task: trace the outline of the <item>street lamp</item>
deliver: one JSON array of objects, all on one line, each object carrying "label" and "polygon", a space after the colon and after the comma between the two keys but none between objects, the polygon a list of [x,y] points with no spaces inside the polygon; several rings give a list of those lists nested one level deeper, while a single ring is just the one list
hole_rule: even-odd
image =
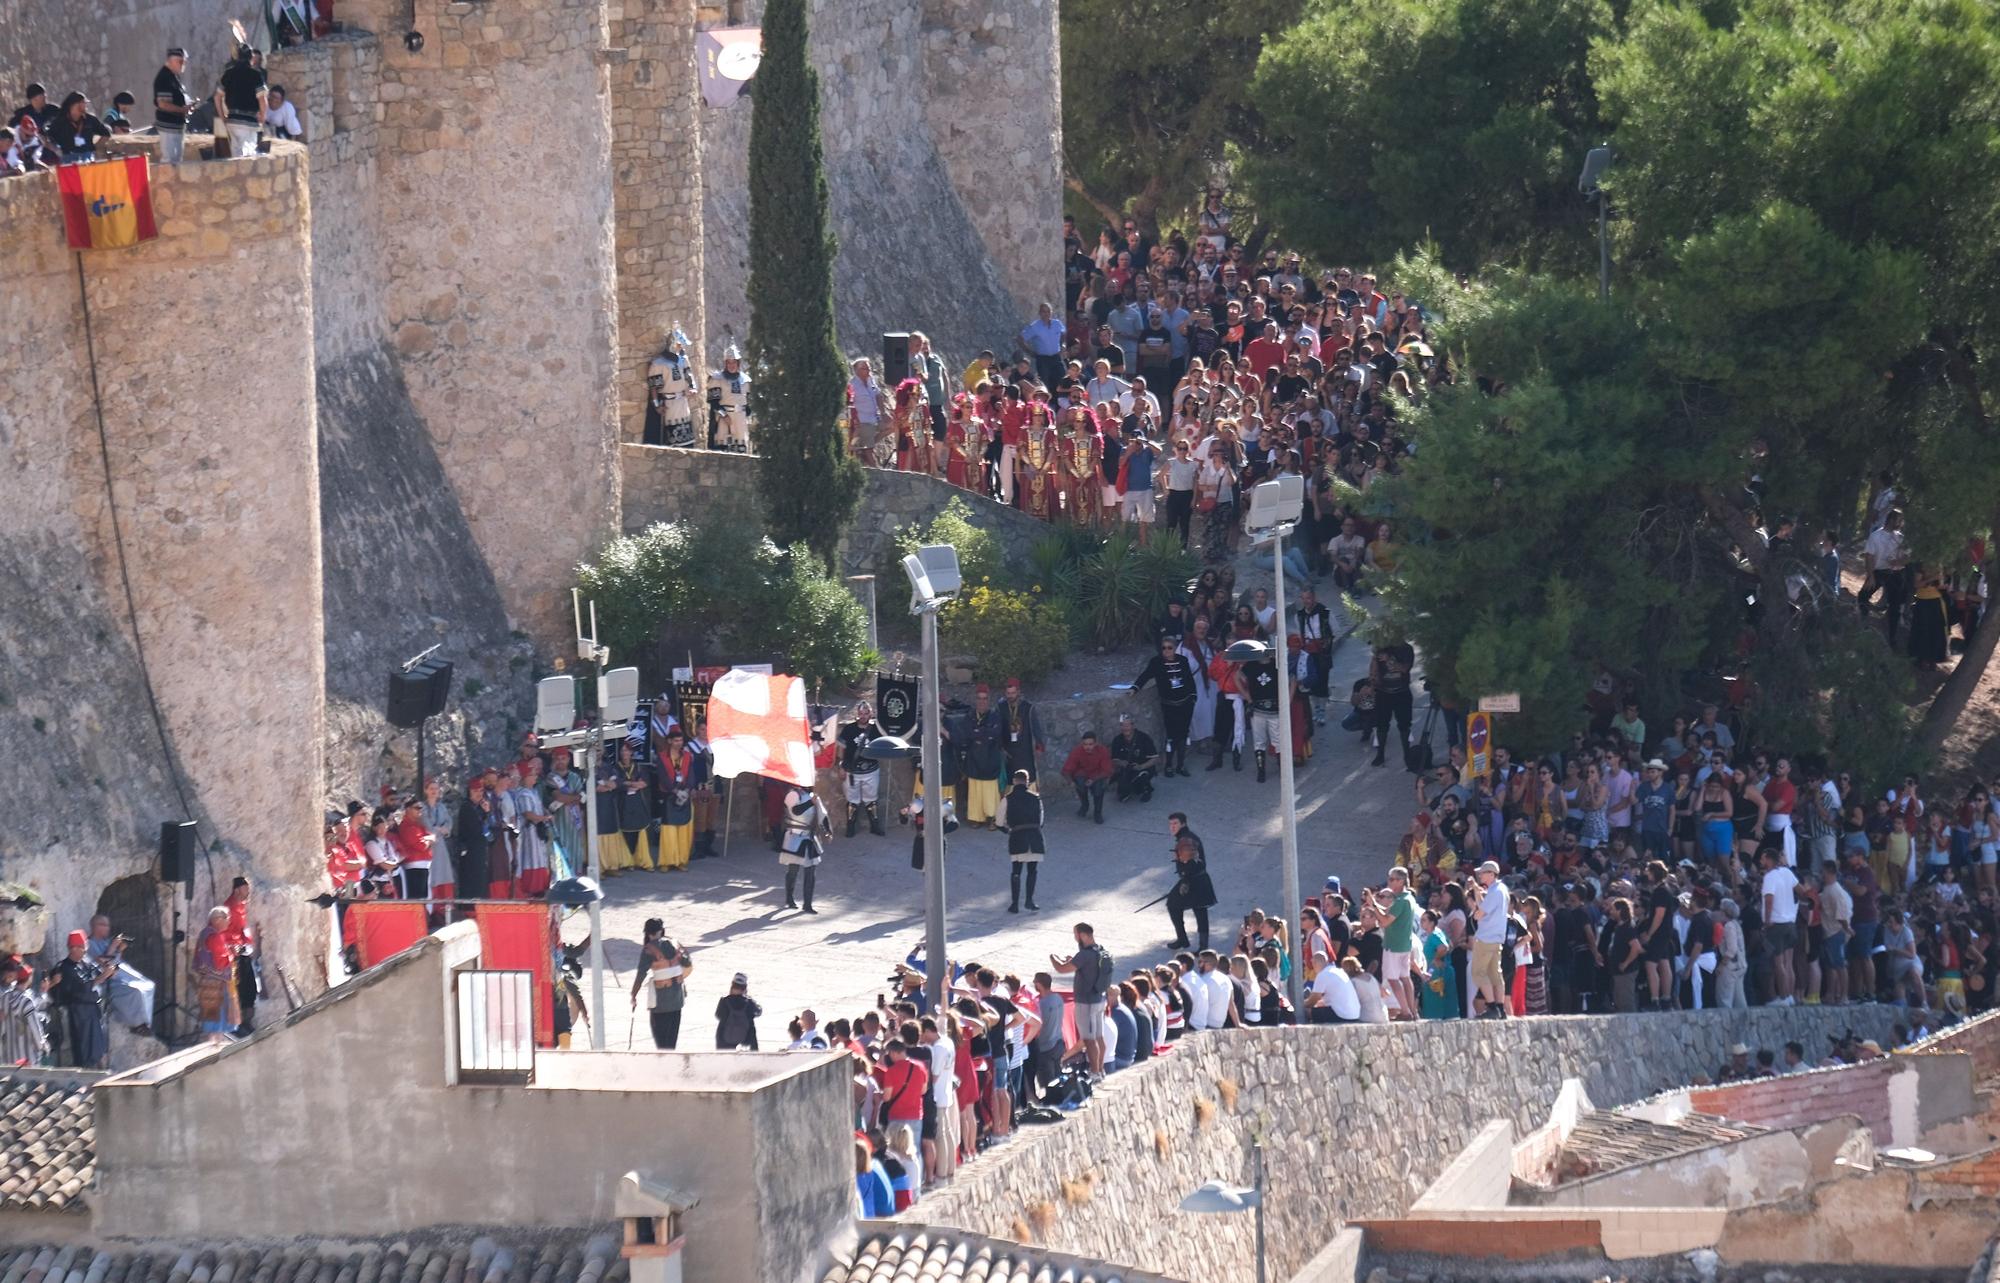
[{"label": "street lamp", "polygon": [[902,564],[912,588],[911,612],[921,617],[923,690],[920,706],[922,711],[921,764],[924,788],[925,915],[926,921],[926,1005],[933,1010],[944,1005],[947,986],[945,923],[946,890],[943,860],[944,810],[942,799],[940,665],[937,628],[937,613],[954,599],[962,584],[957,552],[950,545],[928,545],[905,557]]},{"label": "street lamp", "polygon": [[1264,1199],[1264,1174],[1261,1144],[1253,1141],[1252,1147],[1254,1182],[1250,1188],[1234,1186],[1219,1180],[1208,1181],[1182,1199],[1179,1205],[1181,1211],[1200,1214],[1229,1214],[1252,1210],[1255,1216],[1257,1283],[1267,1283],[1267,1274]]},{"label": "street lamp", "polygon": [[[589,876],[566,880],[557,886],[577,886],[562,903],[587,905],[590,921],[591,1010],[602,1015],[605,1009],[604,988],[605,956],[601,912],[602,869],[598,843],[596,769],[598,756],[605,741],[624,738],[637,708],[640,675],[635,667],[605,670],[611,651],[598,643],[594,601],[589,608],[589,634],[584,633],[581,595],[573,588],[573,605],[579,658],[595,664],[597,708],[585,728],[575,729],[575,678],[564,673],[542,679],[537,685],[535,728],[540,748],[572,747],[584,782]],[[605,1020],[591,1020],[592,1049],[605,1050]]]},{"label": "street lamp", "polygon": [[[1231,644],[1224,656],[1234,662],[1251,662],[1270,652],[1275,661],[1280,744],[1279,767],[1282,802],[1281,843],[1282,900],[1290,930],[1297,931],[1301,915],[1298,865],[1295,778],[1285,596],[1284,541],[1302,515],[1304,479],[1294,474],[1264,482],[1251,489],[1248,523],[1253,545],[1270,541],[1274,571],[1275,647],[1251,639]],[[1300,968],[1294,965],[1286,983],[1293,1011],[1303,1010]]]},{"label": "street lamp", "polygon": [[1601,145],[1588,151],[1578,185],[1579,191],[1587,199],[1593,197],[1597,200],[1600,256],[1600,302],[1608,301],[1609,281],[1609,261],[1607,227],[1607,199],[1602,187],[1602,178],[1612,165],[1613,153],[1609,145]]}]

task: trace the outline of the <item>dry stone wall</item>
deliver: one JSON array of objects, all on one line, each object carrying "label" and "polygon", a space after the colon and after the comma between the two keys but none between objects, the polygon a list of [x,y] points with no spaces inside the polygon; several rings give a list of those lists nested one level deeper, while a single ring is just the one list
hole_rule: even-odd
[{"label": "dry stone wall", "polygon": [[[78,538],[92,581],[46,609],[61,632],[97,639],[69,656],[80,669],[136,661],[142,643],[175,758],[214,847],[198,897],[226,892],[229,874],[250,872],[274,959],[301,976],[298,961],[320,955],[322,921],[298,893],[320,881],[318,797],[324,680],[320,645],[320,555],[307,239],[311,221],[302,150],[284,146],[268,157],[155,168],[153,193],[161,237],[137,248],[86,254],[83,265],[108,454],[97,446],[76,256],[66,252],[53,174],[3,180],[7,277],[45,306],[37,322],[70,342],[37,349],[40,367],[4,371],[12,440],[59,443],[44,457],[19,457],[42,538]],[[68,791],[130,789],[153,801],[161,766],[142,694],[104,726],[59,707],[43,720],[67,746],[53,756],[97,768],[60,782]],[[179,806],[130,817],[113,805],[115,851],[153,842],[159,821],[179,817]],[[139,635],[132,638],[105,479],[106,457]],[[130,692],[138,675],[126,668],[109,675],[116,688]],[[9,599],[8,634],[23,633]],[[92,866],[83,881],[114,876]]]},{"label": "dry stone wall", "polygon": [[1249,1184],[1251,1138],[1263,1138],[1269,1196],[1266,1209],[1273,1278],[1291,1277],[1350,1219],[1399,1215],[1488,1121],[1505,1116],[1522,1133],[1543,1123],[1564,1078],[1579,1078],[1597,1107],[1613,1107],[1717,1071],[1735,1040],[1774,1050],[1797,1038],[1814,1060],[1826,1054],[1830,1037],[1848,1028],[1884,1040],[1899,1013],[1891,1007],[1801,1007],[1672,1014],[1305,1028],[1219,1033],[1181,1040],[1169,1055],[1106,1079],[1087,1107],[1059,1124],[1037,1128],[964,1170],[949,1188],[927,1196],[901,1219],[1020,1240],[1196,1281],[1246,1277],[1255,1256],[1249,1217],[1201,1217],[1199,1232],[1170,1210],[1184,1194],[1211,1178]]},{"label": "dry stone wall", "polygon": [[[955,497],[964,499],[974,523],[995,534],[1007,561],[1023,562],[1030,548],[1048,533],[1048,524],[931,476],[867,467],[860,512],[839,545],[845,573],[895,576],[880,586],[880,603],[900,602],[903,579],[893,552],[895,530],[911,523],[928,521]],[[632,534],[654,523],[699,518],[725,509],[754,515],[760,512],[755,479],[756,457],[707,450],[628,445],[623,449],[624,530]]]}]

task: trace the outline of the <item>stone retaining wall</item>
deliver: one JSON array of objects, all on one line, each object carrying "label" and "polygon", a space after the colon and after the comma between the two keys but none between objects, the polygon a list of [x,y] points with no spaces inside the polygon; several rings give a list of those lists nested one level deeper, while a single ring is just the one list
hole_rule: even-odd
[{"label": "stone retaining wall", "polygon": [[1813,1060],[1826,1054],[1829,1036],[1849,1028],[1882,1040],[1898,1015],[1892,1007],[1799,1008],[1693,1013],[1282,1029],[1212,1034],[1184,1040],[1166,1057],[1106,1079],[1086,1110],[1026,1134],[967,1168],[949,1189],[927,1196],[903,1219],[1013,1238],[1197,1281],[1247,1276],[1254,1255],[1249,1217],[1204,1217],[1196,1225],[1171,1210],[1182,1196],[1208,1179],[1250,1182],[1249,1140],[1261,1133],[1266,1155],[1271,1275],[1289,1278],[1350,1219],[1399,1215],[1487,1122],[1503,1116],[1522,1134],[1542,1124],[1566,1076],[1581,1079],[1592,1102],[1607,1109],[1717,1071],[1735,1040],[1770,1049],[1800,1039]]},{"label": "stone retaining wall", "polygon": [[[897,610],[906,602],[903,579],[894,555],[895,530],[912,522],[926,522],[956,496],[965,502],[973,523],[995,534],[1005,561],[1018,564],[1050,529],[1049,524],[932,476],[868,467],[861,506],[840,547],[844,573],[883,575],[878,591],[878,611]],[[754,456],[704,450],[628,444],[622,447],[625,533],[635,533],[655,523],[713,515],[719,510],[758,514]]]}]

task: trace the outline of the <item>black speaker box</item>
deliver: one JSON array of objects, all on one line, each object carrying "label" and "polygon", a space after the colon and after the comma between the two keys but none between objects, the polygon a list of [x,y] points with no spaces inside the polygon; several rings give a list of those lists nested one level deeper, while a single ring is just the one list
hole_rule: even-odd
[{"label": "black speaker box", "polygon": [[910,356],[910,335],[905,332],[891,332],[883,334],[883,358],[882,367],[883,385],[891,391],[911,375]]},{"label": "black speaker box", "polygon": [[197,852],[197,835],[195,822],[190,821],[169,821],[161,823],[159,855],[159,880],[164,883],[179,883],[191,893]]},{"label": "black speaker box", "polygon": [[391,725],[402,728],[415,728],[426,718],[441,714],[445,708],[453,673],[453,663],[432,657],[406,672],[398,671],[390,675],[387,715]]}]

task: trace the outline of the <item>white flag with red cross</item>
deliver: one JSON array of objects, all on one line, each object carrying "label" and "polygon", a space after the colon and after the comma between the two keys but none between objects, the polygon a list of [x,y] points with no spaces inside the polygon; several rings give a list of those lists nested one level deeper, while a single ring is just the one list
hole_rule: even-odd
[{"label": "white flag with red cross", "polygon": [[815,780],[814,757],[808,733],[806,691],[799,677],[731,670],[713,682],[707,716],[714,776],[728,779],[747,772],[811,788]]}]

